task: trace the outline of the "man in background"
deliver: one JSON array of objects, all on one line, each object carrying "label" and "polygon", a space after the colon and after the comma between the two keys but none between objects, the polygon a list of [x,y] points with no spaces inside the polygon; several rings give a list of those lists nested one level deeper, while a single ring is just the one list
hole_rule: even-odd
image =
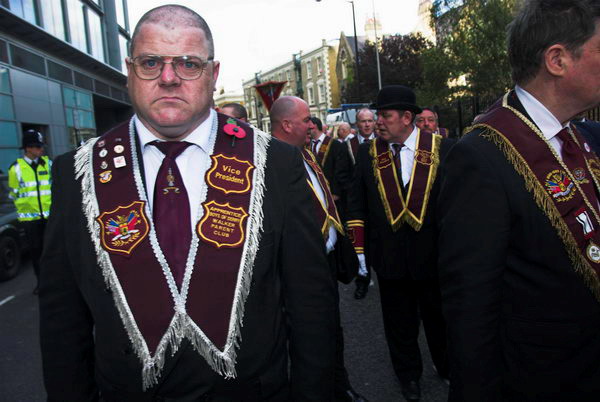
[{"label": "man in background", "polygon": [[422,130],[428,131],[432,133],[436,133],[440,135],[444,138],[448,138],[448,130],[444,128],[439,128],[438,114],[432,109],[434,108],[424,107],[422,112],[416,118],[415,123],[418,128]]},{"label": "man in background", "polygon": [[242,104],[232,102],[226,104],[221,107],[220,112],[228,116],[233,117],[244,122],[248,123],[248,116],[246,108]]}]

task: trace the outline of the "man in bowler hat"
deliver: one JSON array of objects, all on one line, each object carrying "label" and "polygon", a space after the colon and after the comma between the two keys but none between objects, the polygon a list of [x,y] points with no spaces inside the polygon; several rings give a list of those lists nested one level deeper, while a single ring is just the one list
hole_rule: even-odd
[{"label": "man in bowler hat", "polygon": [[409,401],[420,400],[420,379],[423,369],[418,342],[419,325],[422,318],[432,359],[440,376],[446,378],[448,374],[446,354],[445,327],[441,312],[439,288],[437,284],[437,238],[434,209],[438,192],[438,182],[435,178],[441,161],[449,148],[449,144],[438,135],[418,130],[414,123],[416,115],[421,112],[411,88],[392,84],[381,89],[372,108],[377,110],[377,123],[379,135],[374,141],[360,145],[356,159],[355,182],[350,197],[347,225],[361,264],[365,265],[364,250],[366,242],[370,252],[370,262],[377,275],[386,337],[394,369],[402,387],[403,396]]}]

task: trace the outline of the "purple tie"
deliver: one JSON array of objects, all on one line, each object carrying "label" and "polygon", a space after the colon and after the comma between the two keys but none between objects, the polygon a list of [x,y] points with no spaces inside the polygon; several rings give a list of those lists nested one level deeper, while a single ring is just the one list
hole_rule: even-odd
[{"label": "purple tie", "polygon": [[188,195],[179,170],[175,161],[178,156],[191,144],[186,142],[172,141],[162,142],[156,141],[150,144],[157,147],[165,156],[159,169],[156,179],[154,191],[153,216],[159,244],[175,278],[176,283],[180,287],[182,282],[191,240],[190,219],[190,209]]},{"label": "purple tie", "polygon": [[394,143],[392,145],[394,152],[394,161],[396,168],[397,174],[401,188],[401,189],[404,194],[404,185],[402,177],[402,173],[401,158],[400,156],[401,150],[404,146],[404,144],[400,144]]}]

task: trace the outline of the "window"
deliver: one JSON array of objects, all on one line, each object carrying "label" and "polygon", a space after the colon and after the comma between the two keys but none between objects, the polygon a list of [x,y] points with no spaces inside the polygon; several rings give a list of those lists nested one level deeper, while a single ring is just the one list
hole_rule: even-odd
[{"label": "window", "polygon": [[8,63],[8,53],[7,46],[6,42],[0,40],[0,61],[7,63]]},{"label": "window", "polygon": [[116,10],[117,22],[123,29],[127,30],[128,28],[127,23],[126,25],[125,9],[123,4],[123,0],[115,0],[115,6]]},{"label": "window", "polygon": [[87,52],[87,47],[83,7],[80,0],[67,0],[67,9],[69,22],[70,38],[71,44],[82,51]]},{"label": "window", "polygon": [[291,81],[291,72],[290,70],[286,70],[286,75],[287,81]]},{"label": "window", "polygon": [[315,103],[314,100],[314,91],[312,87],[309,87],[308,90],[308,101],[309,105],[313,105]]},{"label": "window", "polygon": [[307,79],[313,78],[312,77],[312,65],[311,61],[307,61],[306,63]]},{"label": "window", "polygon": [[103,33],[101,21],[101,17],[94,11],[90,8],[87,8],[87,15],[89,31],[89,46],[90,44],[89,52],[93,57],[103,62],[105,61],[104,54],[104,48]]},{"label": "window", "polygon": [[319,84],[318,88],[319,96],[319,102],[322,103],[326,102],[326,92],[324,84]]},{"label": "window", "polygon": [[83,74],[76,71],[75,72],[75,85],[81,88],[83,88],[92,91],[93,89],[93,79]]},{"label": "window", "polygon": [[15,14],[33,24],[38,25],[37,17],[36,2],[35,0],[9,0],[9,9]]},{"label": "window", "polygon": [[71,144],[75,146],[79,145],[84,141],[95,136],[96,128],[94,119],[92,98],[91,94],[81,91],[66,87],[63,87],[63,101],[65,106],[65,116],[71,139]]},{"label": "window", "polygon": [[11,52],[13,65],[41,75],[46,75],[46,71],[44,59],[42,57],[30,52],[26,50],[13,45],[10,46]]},{"label": "window", "polygon": [[41,11],[44,29],[52,34],[62,40],[66,40],[63,15],[62,0],[46,0],[41,2],[42,8],[42,13]]},{"label": "window", "polygon": [[121,34],[119,34],[119,45],[120,53],[121,69],[124,74],[127,75],[127,66],[125,62],[125,59],[128,55],[128,39],[124,36]]},{"label": "window", "polygon": [[11,93],[11,88],[8,69],[0,65],[0,170],[7,172],[9,166],[20,155],[19,146],[19,139],[15,119]]},{"label": "window", "polygon": [[322,59],[321,57],[317,57],[317,75],[322,75],[323,71]]},{"label": "window", "polygon": [[72,71],[66,67],[51,61],[47,59],[48,67],[48,73],[49,77],[69,84],[73,84]]}]

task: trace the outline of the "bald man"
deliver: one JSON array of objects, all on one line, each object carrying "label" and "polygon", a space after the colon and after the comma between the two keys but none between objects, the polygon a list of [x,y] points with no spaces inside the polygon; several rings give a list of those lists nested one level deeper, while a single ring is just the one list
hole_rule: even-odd
[{"label": "bald man", "polygon": [[[315,127],[314,121],[320,124],[320,120],[310,116],[310,111],[306,102],[298,97],[286,96],[275,101],[270,112],[272,131],[274,137],[297,147],[301,152],[304,159],[304,164],[308,178],[308,184],[312,191],[315,216],[321,229],[332,275],[337,275],[338,279],[344,283],[349,283],[356,274],[358,267],[358,260],[350,242],[346,236],[331,192],[324,174],[315,157],[306,147],[310,139],[315,137],[315,130],[321,131],[321,127]],[[344,362],[343,330],[340,323],[339,310],[339,298],[338,296],[337,311],[337,335],[335,385],[335,400],[361,402],[367,400],[354,391],[350,384]]]},{"label": "bald man", "polygon": [[214,401],[331,401],[335,397],[333,388],[337,316],[337,286],[329,270],[320,230],[317,225],[302,159],[297,150],[246,124],[211,109],[213,90],[219,71],[209,27],[199,15],[186,7],[170,5],[151,10],[140,19],[131,41],[131,58],[127,58],[129,91],[135,113],[131,120],[56,160],[52,208],[40,282],[40,323],[44,378],[49,401]]}]

